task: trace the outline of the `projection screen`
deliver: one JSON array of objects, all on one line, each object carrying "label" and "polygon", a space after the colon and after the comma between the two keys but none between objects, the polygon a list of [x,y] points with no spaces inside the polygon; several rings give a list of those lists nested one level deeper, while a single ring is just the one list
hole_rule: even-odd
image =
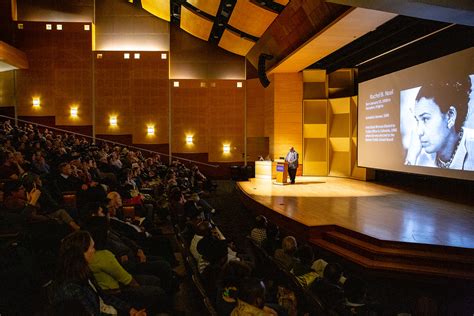
[{"label": "projection screen", "polygon": [[473,91],[474,73],[474,47],[408,68],[380,77],[359,83],[358,114],[358,165],[364,167],[454,178],[474,180],[474,95]]}]

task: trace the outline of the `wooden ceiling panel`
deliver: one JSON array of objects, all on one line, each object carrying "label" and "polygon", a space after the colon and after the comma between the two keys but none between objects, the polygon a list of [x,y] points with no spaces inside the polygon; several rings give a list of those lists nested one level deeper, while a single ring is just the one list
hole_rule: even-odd
[{"label": "wooden ceiling panel", "polygon": [[255,42],[246,38],[241,37],[240,35],[227,29],[224,31],[219,43],[218,46],[231,52],[243,56],[245,56],[248,52],[255,44]]},{"label": "wooden ceiling panel", "polygon": [[208,40],[213,26],[213,22],[204,17],[197,14],[183,6],[181,6],[181,12],[180,27],[187,32],[192,35],[206,41]]},{"label": "wooden ceiling panel", "polygon": [[201,10],[213,16],[216,16],[220,4],[220,0],[187,0],[187,2],[200,10]]},{"label": "wooden ceiling panel", "polygon": [[142,0],[141,2],[143,9],[144,9],[150,13],[160,18],[169,22],[170,20],[170,1],[168,0]]},{"label": "wooden ceiling panel", "polygon": [[20,69],[27,69],[29,65],[28,66],[28,61],[25,53],[1,41],[0,42],[0,64],[1,62],[0,68],[5,70]]},{"label": "wooden ceiling panel", "polygon": [[267,29],[274,20],[278,15],[278,14],[271,11],[258,6],[252,3],[248,0],[238,0],[230,18],[228,24],[239,30],[256,37],[260,37]]},{"label": "wooden ceiling panel", "polygon": [[347,44],[373,30],[396,16],[396,14],[366,9],[360,8],[352,8],[342,16],[297,49],[269,71],[268,73],[274,73],[297,72],[302,70],[346,45]]}]

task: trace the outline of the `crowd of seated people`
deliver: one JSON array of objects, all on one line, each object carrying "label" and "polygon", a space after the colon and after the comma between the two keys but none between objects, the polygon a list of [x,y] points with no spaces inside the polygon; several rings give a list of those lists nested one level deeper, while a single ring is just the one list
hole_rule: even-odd
[{"label": "crowd of seated people", "polygon": [[[54,260],[32,249],[36,261],[54,264],[40,271],[38,287],[51,278],[51,314],[69,314],[65,311],[97,315],[101,314],[152,315],[159,313],[173,313],[173,296],[178,288],[178,279],[172,269],[177,263],[170,240],[156,225],[170,219],[178,236],[186,241],[183,253],[195,267],[191,272],[218,315],[295,315],[297,303],[287,304],[295,296],[278,294],[272,287],[271,276],[260,280],[258,270],[270,268],[260,266],[244,249],[244,245],[237,245],[225,238],[213,219],[216,209],[205,199],[215,187],[200,171],[197,165],[187,166],[177,160],[165,165],[157,154],[147,158],[139,151],[120,146],[112,146],[105,142],[94,144],[84,138],[65,133],[56,133],[47,129],[41,130],[31,125],[14,127],[7,120],[0,128],[0,177],[3,185],[1,199],[2,206],[0,230],[15,230],[40,244]],[[311,247],[305,245],[298,248],[296,239],[290,235],[280,240],[279,227],[262,216],[257,216],[255,228],[249,233],[256,245],[273,258],[279,267],[294,274],[300,285],[318,296],[327,308],[344,315],[350,313],[364,305],[363,282],[344,278],[340,267],[321,259],[316,260]]]},{"label": "crowd of seated people", "polygon": [[[197,165],[187,166],[175,160],[169,165],[162,163],[158,153],[146,158],[141,152],[121,146],[112,146],[106,142],[94,144],[86,139],[72,134],[40,129],[30,123],[14,127],[8,119],[0,127],[0,172],[1,192],[0,233],[13,233],[15,240],[3,239],[2,251],[12,251],[12,245],[22,245],[41,269],[22,267],[15,270],[20,278],[33,275],[29,289],[12,284],[11,288],[19,293],[6,294],[0,302],[0,313],[6,305],[13,306],[8,298],[30,299],[25,293],[38,293],[43,284],[52,284],[48,287],[52,292],[49,298],[52,311],[73,310],[95,315],[103,314],[152,315],[172,312],[174,293],[178,290],[179,281],[172,268],[178,264],[169,235],[164,235],[157,225],[170,220],[177,223],[187,223],[185,213],[174,212],[173,199],[178,192],[184,198],[183,205],[192,203],[194,210],[187,206],[187,211],[195,218],[197,212],[210,219],[215,210],[202,197],[206,195],[206,191],[216,187],[199,170]],[[12,258],[5,255],[0,263],[8,267]],[[18,303],[16,308],[25,308]],[[38,245],[45,251],[38,251]]]},{"label": "crowd of seated people", "polygon": [[[307,244],[299,246],[295,237],[291,236],[286,236],[280,240],[278,226],[270,222],[268,222],[264,216],[260,215],[255,218],[255,226],[251,231],[249,237],[256,246],[261,248],[276,263],[280,269],[290,273],[294,276],[295,280],[304,290],[317,298],[328,313],[335,315],[376,315],[380,312],[378,304],[367,298],[367,284],[361,279],[357,277],[352,277],[346,278],[341,265],[334,262],[328,262],[322,258],[314,259],[316,258],[313,247]],[[262,229],[266,229],[266,233],[261,232]],[[262,241],[262,236],[267,236]],[[278,243],[280,247],[275,247]]]}]

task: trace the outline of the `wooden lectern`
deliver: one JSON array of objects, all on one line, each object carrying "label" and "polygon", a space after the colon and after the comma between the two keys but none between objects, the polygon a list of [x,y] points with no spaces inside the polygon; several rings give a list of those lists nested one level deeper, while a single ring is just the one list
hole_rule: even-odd
[{"label": "wooden lectern", "polygon": [[277,159],[279,160],[275,160],[276,164],[276,177],[275,184],[278,184],[283,185],[287,183],[288,168],[288,164],[285,160],[281,159]]}]

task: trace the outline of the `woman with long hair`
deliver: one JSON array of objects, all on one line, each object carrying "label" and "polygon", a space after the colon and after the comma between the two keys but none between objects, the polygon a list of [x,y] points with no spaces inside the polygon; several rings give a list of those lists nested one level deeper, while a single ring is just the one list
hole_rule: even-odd
[{"label": "woman with long hair", "polygon": [[61,245],[56,274],[53,300],[56,305],[65,301],[78,300],[85,309],[91,315],[117,315],[146,316],[145,310],[137,310],[126,303],[112,296],[107,295],[101,291],[99,286],[97,285],[87,263],[91,262],[95,252],[94,242],[89,233],[85,231],[77,231],[64,238]]}]

